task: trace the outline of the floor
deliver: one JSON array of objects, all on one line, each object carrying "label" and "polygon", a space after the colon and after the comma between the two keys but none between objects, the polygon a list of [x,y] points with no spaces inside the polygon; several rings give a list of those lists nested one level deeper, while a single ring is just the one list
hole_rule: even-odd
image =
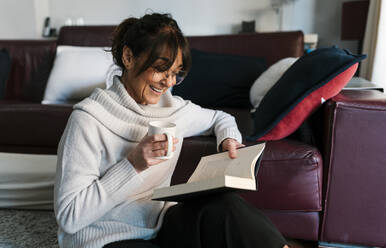
[{"label": "floor", "polygon": [[[0,209],[0,248],[37,248],[35,247],[44,248],[56,248],[58,247],[56,235],[57,235],[57,226],[53,211],[35,210],[24,210]],[[314,241],[310,241],[287,239],[289,241],[292,248],[318,248],[318,243]]]},{"label": "floor", "polygon": [[28,211],[20,210],[0,209],[0,248],[7,248],[56,248],[58,247],[56,235],[57,233],[57,226],[53,211],[29,210]]},{"label": "floor", "polygon": [[[54,248],[58,247],[56,238],[57,226],[53,211],[30,210],[26,211],[20,210],[0,209],[0,248],[26,248],[30,247],[49,248]],[[316,248],[318,247],[316,242],[310,242],[299,240],[288,240],[294,248]]]}]

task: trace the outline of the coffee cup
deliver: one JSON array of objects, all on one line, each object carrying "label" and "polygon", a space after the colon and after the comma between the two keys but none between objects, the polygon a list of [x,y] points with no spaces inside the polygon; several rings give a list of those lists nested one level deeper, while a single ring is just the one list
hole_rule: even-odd
[{"label": "coffee cup", "polygon": [[149,136],[157,134],[165,134],[167,137],[168,144],[167,153],[165,156],[155,157],[158,159],[168,159],[172,158],[174,154],[173,149],[173,137],[175,137],[176,133],[176,125],[173,123],[165,121],[151,121],[153,122],[149,122],[148,130],[148,134]]}]

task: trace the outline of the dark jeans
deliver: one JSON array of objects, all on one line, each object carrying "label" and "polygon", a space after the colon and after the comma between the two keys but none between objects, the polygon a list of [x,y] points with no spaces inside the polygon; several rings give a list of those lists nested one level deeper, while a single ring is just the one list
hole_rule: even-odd
[{"label": "dark jeans", "polygon": [[251,247],[256,248],[260,247],[265,248],[280,248],[288,243],[267,217],[259,210],[252,206],[236,193],[224,193],[215,196],[205,197],[198,200],[178,204],[169,208],[165,216],[162,227],[155,239],[149,240],[125,240],[112,243],[105,245],[104,248],[158,248],[156,247],[167,248],[181,247],[188,248],[247,248]]}]

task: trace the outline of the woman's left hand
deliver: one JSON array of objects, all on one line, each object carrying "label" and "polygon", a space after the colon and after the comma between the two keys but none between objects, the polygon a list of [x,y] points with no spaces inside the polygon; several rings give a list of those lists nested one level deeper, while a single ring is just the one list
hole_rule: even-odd
[{"label": "woman's left hand", "polygon": [[237,157],[237,153],[236,149],[243,147],[245,147],[245,145],[240,143],[236,140],[231,138],[226,138],[221,144],[222,150],[224,151],[228,151],[229,158],[233,159]]}]

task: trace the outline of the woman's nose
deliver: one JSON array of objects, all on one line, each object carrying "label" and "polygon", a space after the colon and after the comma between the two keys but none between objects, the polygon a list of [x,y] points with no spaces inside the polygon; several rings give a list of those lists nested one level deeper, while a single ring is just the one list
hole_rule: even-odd
[{"label": "woman's nose", "polygon": [[165,77],[166,77],[165,84],[168,86],[166,87],[170,87],[174,85],[175,83],[175,79],[176,81],[175,77],[172,76],[172,74],[166,74]]},{"label": "woman's nose", "polygon": [[174,84],[173,80],[169,79],[168,78],[165,82],[165,85],[169,88],[173,86]]}]

